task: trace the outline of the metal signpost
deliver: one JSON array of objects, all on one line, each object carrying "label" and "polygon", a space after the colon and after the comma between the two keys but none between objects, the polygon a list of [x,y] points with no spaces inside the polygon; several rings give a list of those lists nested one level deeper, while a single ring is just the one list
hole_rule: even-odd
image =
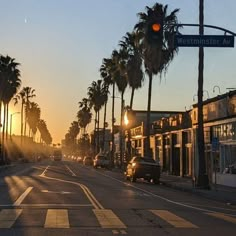
[{"label": "metal signpost", "polygon": [[215,188],[217,191],[217,180],[216,175],[217,171],[217,167],[216,163],[217,165],[216,160],[217,162],[216,158],[217,158],[216,152],[219,151],[219,141],[218,137],[213,137],[212,140],[212,144],[211,142],[212,146],[213,160],[214,165],[215,183]]}]

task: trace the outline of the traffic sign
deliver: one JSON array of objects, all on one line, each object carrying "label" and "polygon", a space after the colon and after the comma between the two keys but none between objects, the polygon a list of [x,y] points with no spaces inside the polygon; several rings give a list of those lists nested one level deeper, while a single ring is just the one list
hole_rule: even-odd
[{"label": "traffic sign", "polygon": [[179,35],[179,34],[175,36],[175,46],[178,47],[234,47],[234,36],[224,35]]}]

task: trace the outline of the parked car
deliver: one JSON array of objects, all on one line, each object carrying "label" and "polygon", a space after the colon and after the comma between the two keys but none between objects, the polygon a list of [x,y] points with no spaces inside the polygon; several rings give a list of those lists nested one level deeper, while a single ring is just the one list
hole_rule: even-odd
[{"label": "parked car", "polygon": [[132,158],[132,159],[128,164],[125,172],[125,176],[127,180],[131,180],[132,182],[136,182],[136,179],[141,178],[142,178],[150,182],[151,182],[151,179],[155,184],[159,184],[160,178],[160,170],[161,172],[160,166],[155,160],[149,157],[144,157],[136,156]]},{"label": "parked car", "polygon": [[101,154],[97,154],[95,157],[93,164],[94,168],[98,168],[99,167],[104,168],[108,168],[110,167],[110,163],[109,158],[105,155]]},{"label": "parked car", "polygon": [[85,156],[83,160],[83,165],[93,165],[93,158],[90,156]]}]

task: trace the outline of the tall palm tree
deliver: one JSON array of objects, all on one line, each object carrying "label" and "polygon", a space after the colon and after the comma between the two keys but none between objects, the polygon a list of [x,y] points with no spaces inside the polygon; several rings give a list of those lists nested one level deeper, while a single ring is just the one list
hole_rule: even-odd
[{"label": "tall palm tree", "polygon": [[51,134],[50,134],[45,121],[41,119],[40,119],[37,125],[37,127],[40,133],[40,141],[43,141],[45,144],[50,145],[52,143],[52,139]]},{"label": "tall palm tree", "polygon": [[[134,28],[135,29],[140,38],[140,42],[142,49],[142,56],[144,61],[145,71],[147,74],[149,79],[148,96],[147,114],[146,127],[145,131],[146,133],[145,148],[145,152],[147,155],[151,155],[150,151],[150,117],[151,105],[152,85],[153,75],[161,74],[167,71],[169,65],[172,60],[177,52],[177,48],[174,45],[173,41],[177,26],[177,18],[176,13],[180,10],[176,9],[167,16],[167,5],[163,6],[162,4],[157,3],[151,8],[146,5],[146,13],[138,13],[139,21]],[[154,42],[156,43],[151,42],[149,33],[150,25],[158,19],[162,22],[162,32],[161,36]]]},{"label": "tall palm tree", "polygon": [[[13,98],[21,84],[20,76],[20,72],[18,68],[19,64],[19,63],[15,62],[15,59],[10,57],[11,56],[4,56],[0,55],[0,118],[1,116],[2,109],[2,104],[4,104],[3,126],[2,135],[1,140],[2,138],[1,146],[2,144],[1,154],[3,154],[3,160],[5,155],[4,146],[5,131],[8,129],[8,108],[10,100]],[[2,126],[1,117],[0,119],[0,123]]]},{"label": "tall palm tree", "polygon": [[25,121],[24,128],[24,136],[26,136],[26,123],[28,122],[26,122],[28,118],[27,115],[27,109],[29,109],[29,106],[32,98],[36,96],[35,93],[35,89],[33,89],[30,87],[25,87],[22,90],[23,95],[24,93],[24,101],[25,115],[25,119],[24,123]]},{"label": "tall palm tree", "polygon": [[121,95],[121,106],[120,111],[121,109],[120,116],[120,160],[121,168],[123,165],[123,119],[124,93],[126,89],[128,83],[127,76],[127,59],[126,61],[127,55],[127,51],[124,49],[120,49],[122,50],[119,50],[116,56],[115,65],[116,69],[115,70],[115,75],[114,79],[118,89]]},{"label": "tall palm tree", "polygon": [[83,98],[81,102],[79,102],[79,107],[81,108],[77,113],[78,122],[79,126],[83,129],[83,133],[82,135],[84,136],[86,132],[86,128],[89,123],[91,122],[92,116],[91,110],[89,104],[89,100],[87,98]]},{"label": "tall palm tree", "polygon": [[126,67],[128,83],[132,90],[131,93],[130,105],[129,106],[131,110],[133,106],[134,92],[135,90],[141,88],[144,78],[142,67],[142,58],[138,35],[135,31],[131,33],[127,32],[125,36],[122,38],[125,40],[121,40],[119,44],[121,46],[121,50],[127,51],[126,52],[127,67]]},{"label": "tall palm tree", "polygon": [[95,131],[97,140],[96,144],[97,143],[96,151],[99,151],[100,147],[100,142],[99,138],[100,134],[99,129],[100,115],[100,111],[104,103],[104,99],[102,85],[102,80],[96,80],[98,81],[93,81],[91,85],[88,89],[88,97],[91,104],[95,112]]},{"label": "tall palm tree", "polygon": [[37,131],[38,122],[40,121],[41,110],[38,105],[37,103],[33,102],[29,102],[29,107],[28,105],[26,110],[27,118],[27,122],[29,126],[29,133],[32,132],[32,135],[34,141],[35,135]]},{"label": "tall palm tree", "polygon": [[24,88],[13,98],[14,102],[15,100],[14,105],[18,104],[19,101],[21,101],[21,144],[22,142],[23,135],[24,119],[23,121],[24,117],[24,106],[26,102],[25,95],[26,95],[25,92],[25,88]]},{"label": "tall palm tree", "polygon": [[[108,95],[110,94],[109,89],[110,86],[114,84],[112,78],[112,64],[113,66],[112,59],[110,58],[104,58],[102,64],[100,68],[100,75],[103,80],[104,99],[104,112],[103,129],[103,150],[105,150],[105,137],[106,121],[107,109]],[[112,102],[113,100],[114,102],[114,91],[112,96],[113,98]]]}]

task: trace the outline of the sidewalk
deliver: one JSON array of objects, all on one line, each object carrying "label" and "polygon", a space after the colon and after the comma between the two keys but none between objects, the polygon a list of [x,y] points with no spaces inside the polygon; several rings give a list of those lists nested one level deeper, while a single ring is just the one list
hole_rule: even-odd
[{"label": "sidewalk", "polygon": [[162,173],[161,176],[160,181],[162,185],[184,191],[191,192],[198,195],[214,200],[220,201],[230,205],[236,205],[236,188],[219,185],[213,185],[210,190],[203,189],[196,187],[194,187],[191,179],[189,178],[177,176],[169,175]]}]

